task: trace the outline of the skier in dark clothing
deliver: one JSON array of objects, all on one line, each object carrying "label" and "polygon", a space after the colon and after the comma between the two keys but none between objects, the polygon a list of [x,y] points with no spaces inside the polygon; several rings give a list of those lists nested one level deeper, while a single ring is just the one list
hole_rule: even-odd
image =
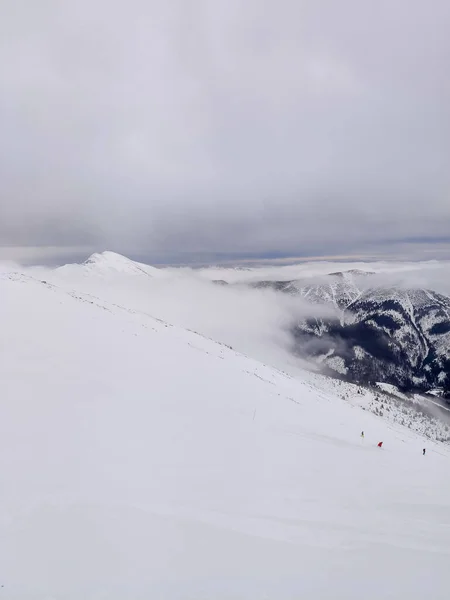
[{"label": "skier in dark clothing", "polygon": [[427,454],[426,453],[426,449],[424,447],[423,451],[423,455]]}]

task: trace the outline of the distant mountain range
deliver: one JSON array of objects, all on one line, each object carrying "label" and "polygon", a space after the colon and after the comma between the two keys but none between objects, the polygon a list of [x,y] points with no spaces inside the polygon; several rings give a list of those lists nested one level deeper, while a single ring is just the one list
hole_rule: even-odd
[{"label": "distant mountain range", "polygon": [[345,272],[332,273],[318,280],[314,279],[287,281],[261,281],[250,285],[257,288],[269,288],[294,296],[299,296],[314,304],[331,307],[332,312],[330,317],[306,318],[296,323],[292,330],[295,353],[307,356],[322,364],[325,372],[339,376],[351,381],[363,383],[383,382],[392,384],[405,391],[440,389],[445,397],[450,398],[450,298],[428,289],[405,289],[371,286],[371,272],[352,270]]}]

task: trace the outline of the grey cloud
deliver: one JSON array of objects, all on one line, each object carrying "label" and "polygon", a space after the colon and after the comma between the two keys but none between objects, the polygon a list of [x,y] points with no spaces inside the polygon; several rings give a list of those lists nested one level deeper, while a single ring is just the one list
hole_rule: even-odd
[{"label": "grey cloud", "polygon": [[65,3],[47,0],[31,5],[23,0],[6,0],[0,8],[0,245],[82,246],[159,256],[193,253],[347,252],[412,237],[443,237],[450,226],[450,123],[449,42],[450,4],[445,0],[425,4],[417,0],[371,2],[358,0],[257,1],[253,0],[132,0],[124,4],[104,1]]}]

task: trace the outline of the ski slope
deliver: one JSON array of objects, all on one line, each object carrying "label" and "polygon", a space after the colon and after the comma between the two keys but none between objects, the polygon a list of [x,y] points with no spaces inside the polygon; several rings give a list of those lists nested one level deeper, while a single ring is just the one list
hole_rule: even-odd
[{"label": "ski slope", "polygon": [[307,383],[290,377],[215,342],[141,312],[75,290],[70,291],[21,273],[0,273],[1,344],[0,483],[0,600],[193,599],[347,600],[448,598],[450,579],[449,449],[387,422]]}]

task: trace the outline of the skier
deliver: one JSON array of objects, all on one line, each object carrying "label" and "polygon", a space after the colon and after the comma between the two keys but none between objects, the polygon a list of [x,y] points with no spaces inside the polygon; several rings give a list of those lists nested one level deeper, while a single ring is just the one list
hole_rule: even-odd
[{"label": "skier", "polygon": [[361,438],[364,438],[364,431],[362,431],[361,434]]},{"label": "skier", "polygon": [[382,441],[378,443],[378,447],[381,448],[383,443]]},{"label": "skier", "polygon": [[424,447],[423,451],[423,455],[427,454],[426,453],[426,449]]}]

